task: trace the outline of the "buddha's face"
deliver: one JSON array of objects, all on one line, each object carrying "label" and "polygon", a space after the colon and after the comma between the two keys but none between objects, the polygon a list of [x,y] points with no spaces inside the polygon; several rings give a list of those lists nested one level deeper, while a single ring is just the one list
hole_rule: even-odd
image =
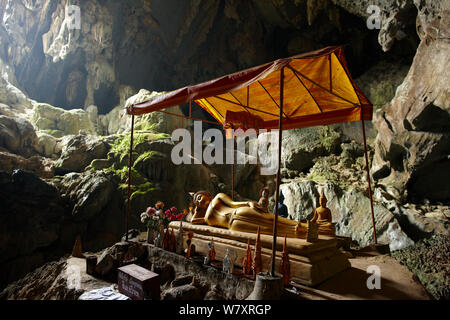
[{"label": "buddha's face", "polygon": [[198,208],[207,208],[209,204],[211,201],[211,197],[209,194],[199,193],[194,200],[195,206]]},{"label": "buddha's face", "polygon": [[326,207],[327,201],[327,199],[325,198],[321,198],[320,200],[320,204],[322,207]]}]

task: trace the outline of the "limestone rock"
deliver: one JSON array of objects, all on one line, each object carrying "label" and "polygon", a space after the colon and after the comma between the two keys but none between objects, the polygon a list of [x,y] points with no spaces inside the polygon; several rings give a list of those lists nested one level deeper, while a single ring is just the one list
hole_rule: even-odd
[{"label": "limestone rock", "polygon": [[117,187],[117,182],[110,176],[101,171],[91,171],[80,174],[76,173],[68,174],[58,180],[54,179],[53,182],[59,189],[61,193],[61,197],[70,205],[68,209],[71,219],[76,225],[70,224],[66,232],[72,235],[73,238],[68,238],[64,240],[72,246],[76,234],[80,232],[80,227],[83,232],[83,246],[87,251],[98,250],[107,247],[118,241],[123,233],[124,213],[124,199]]},{"label": "limestone rock", "polygon": [[62,197],[68,198],[74,205],[72,213],[75,218],[81,220],[89,220],[94,215],[100,213],[107,205],[113,196],[114,184],[109,180],[107,175],[100,171],[97,172],[88,172],[81,174],[73,173],[65,175],[60,183],[61,193]]},{"label": "limestone rock", "polygon": [[0,165],[2,170],[10,173],[16,170],[24,170],[29,171],[34,173],[38,176],[42,178],[52,178],[54,175],[54,163],[52,160],[35,155],[29,158],[25,158],[19,155],[0,150]]},{"label": "limestone rock", "polygon": [[117,268],[122,264],[125,258],[130,259],[134,258],[141,259],[145,258],[146,254],[145,248],[141,246],[134,242],[118,242],[112,246],[105,249],[103,251],[99,258],[95,269],[97,274],[98,274],[104,278],[112,278],[115,282],[116,276]]},{"label": "limestone rock", "polygon": [[[332,0],[333,3],[342,7],[347,11],[366,19],[370,16],[379,13],[380,23],[379,42],[384,51],[389,51],[396,40],[400,40],[406,37],[411,28],[414,24],[416,9],[414,5],[417,1],[409,0],[394,1],[384,0],[380,0],[370,1],[366,0],[360,1]],[[379,12],[368,11],[369,5],[373,5],[378,8]]]},{"label": "limestone rock", "polygon": [[56,161],[55,165],[60,172],[81,172],[90,164],[92,160],[105,158],[110,145],[95,136],[89,136],[81,134],[72,137],[63,148],[60,158]]},{"label": "limestone rock", "polygon": [[56,188],[40,179],[33,173],[17,170],[11,174],[4,172],[0,172],[0,183],[2,207],[0,211],[0,231],[3,236],[0,246],[0,263],[3,273],[0,287],[4,286],[6,281],[22,276],[32,268],[39,266],[45,258],[40,251],[53,244],[58,240],[65,209]]},{"label": "limestone rock", "polygon": [[95,272],[101,276],[104,277],[113,271],[114,267],[118,268],[117,267],[118,263],[115,258],[113,254],[113,248],[108,248],[103,251],[103,252],[99,258],[97,264],[95,268]]},{"label": "limestone rock", "polygon": [[178,277],[174,279],[171,283],[171,287],[175,287],[190,284],[193,280],[193,275],[188,274],[186,275],[178,276]]},{"label": "limestone rock", "polygon": [[[450,163],[447,156],[450,149],[450,139],[448,123],[450,123],[450,107],[448,96],[449,75],[442,66],[450,63],[450,45],[445,41],[437,39],[428,41],[422,40],[410,71],[402,84],[398,89],[395,97],[392,102],[376,114],[374,121],[379,133],[375,145],[375,154],[372,171],[381,184],[389,185],[395,188],[403,200],[423,201],[425,198],[434,201],[444,201],[450,198],[449,190],[445,185],[448,180],[450,171]],[[447,32],[443,24],[440,32]],[[448,10],[441,13],[448,16]]]},{"label": "limestone rock", "polygon": [[97,290],[106,286],[111,286],[106,282],[86,274],[86,264],[84,259],[76,258],[62,258],[60,260],[48,263],[28,274],[23,278],[11,284],[4,290],[0,294],[0,299],[17,300],[76,300],[84,293],[93,290]]},{"label": "limestone rock", "polygon": [[57,147],[58,139],[53,136],[44,132],[38,132],[37,131],[39,153],[46,157],[51,158],[55,158],[58,156]]},{"label": "limestone rock", "polygon": [[[303,214],[301,218],[311,219],[314,208],[319,207],[319,193],[322,188],[328,200],[327,207],[331,209],[333,222],[336,222],[336,234],[349,237],[358,242],[361,247],[370,244],[373,240],[373,227],[371,217],[370,203],[369,198],[360,191],[353,189],[344,191],[337,186],[332,184],[320,185],[312,181],[307,180],[305,181],[294,181],[289,183],[281,184],[280,187],[285,197],[285,203],[288,208],[289,215],[295,219],[299,219],[301,211]],[[374,210],[378,242],[389,244],[392,250],[405,247],[414,244],[401,228],[395,216],[387,209],[382,205],[374,202]]]},{"label": "limestone rock", "polygon": [[64,135],[75,134],[79,134],[80,130],[87,134],[94,134],[95,130],[92,123],[89,118],[88,114],[84,110],[78,109],[74,109],[69,111],[43,103],[39,103],[34,106],[33,112],[34,111],[31,121],[39,130],[44,131],[56,137],[60,137]]},{"label": "limestone rock", "polygon": [[313,166],[313,159],[319,156],[322,156],[338,152],[341,139],[340,133],[330,128],[324,127],[312,127],[310,128],[294,129],[283,132],[283,140],[282,144],[283,150],[281,159],[283,168],[284,167],[291,170],[303,171]]},{"label": "limestone rock", "polygon": [[[32,108],[32,103],[27,97],[20,89],[14,74],[14,68],[3,62],[2,58],[0,56],[0,114],[11,116],[16,116],[20,114],[25,114],[28,110]],[[0,39],[2,38],[0,34]]]},{"label": "limestone rock", "polygon": [[161,300],[201,300],[202,298],[200,289],[190,284],[186,284],[186,285],[179,286],[168,289],[161,293]]},{"label": "limestone rock", "polygon": [[387,61],[381,61],[355,80],[356,83],[359,87],[374,105],[374,109],[380,108],[391,101],[395,96],[397,88],[403,81],[408,73],[409,67],[408,62],[397,61],[393,62]]},{"label": "limestone rock", "polygon": [[28,157],[38,152],[38,139],[33,126],[26,120],[22,118],[13,118],[0,115],[0,147],[3,147],[14,153]]},{"label": "limestone rock", "polygon": [[102,130],[98,130],[103,134],[109,134],[122,133],[127,131],[131,129],[131,117],[123,114],[124,110],[122,106],[117,106],[111,110],[111,111],[104,115],[99,115],[99,121],[101,129]]}]

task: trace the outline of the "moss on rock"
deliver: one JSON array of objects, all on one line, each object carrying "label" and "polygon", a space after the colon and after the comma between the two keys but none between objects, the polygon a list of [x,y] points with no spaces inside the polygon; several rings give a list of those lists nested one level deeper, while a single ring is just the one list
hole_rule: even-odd
[{"label": "moss on rock", "polygon": [[450,254],[450,237],[442,235],[433,235],[431,238],[418,241],[415,246],[392,252],[392,256],[407,267],[412,272],[417,276],[419,280],[430,293],[437,299],[450,299],[450,267],[448,258]]}]

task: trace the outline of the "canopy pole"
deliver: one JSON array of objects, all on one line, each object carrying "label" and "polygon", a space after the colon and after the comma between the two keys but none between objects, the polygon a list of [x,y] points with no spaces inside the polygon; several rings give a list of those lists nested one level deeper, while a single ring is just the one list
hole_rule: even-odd
[{"label": "canopy pole", "polygon": [[[235,167],[234,162],[233,160],[232,167],[232,199],[234,202],[234,179]],[[234,138],[233,139],[234,141]]]},{"label": "canopy pole", "polygon": [[192,116],[192,100],[190,100],[189,103],[189,118],[193,117]]},{"label": "canopy pole", "polygon": [[130,141],[129,160],[128,179],[128,194],[127,205],[126,226],[126,239],[125,239],[128,243],[128,241],[129,219],[131,210],[131,205],[130,201],[131,195],[131,173],[133,161],[132,159],[133,145],[134,124],[134,114],[132,114],[131,128]]},{"label": "canopy pole", "polygon": [[282,141],[282,121],[283,117],[284,83],[284,66],[280,72],[280,107],[279,124],[278,159],[278,166],[276,180],[277,178],[276,186],[275,217],[274,215],[273,232],[272,255],[271,274],[274,278],[275,274],[275,265],[276,251],[277,229],[277,224],[279,211],[278,206],[279,198],[280,176],[281,159]]},{"label": "canopy pole", "polygon": [[366,169],[368,185],[368,190],[370,202],[371,210],[371,214],[373,226],[374,242],[376,245],[377,243],[376,226],[375,222],[373,204],[370,175],[369,168],[368,154],[367,150],[366,137],[365,127],[364,118],[362,115],[361,119],[363,136],[364,144],[364,151],[365,155]]}]

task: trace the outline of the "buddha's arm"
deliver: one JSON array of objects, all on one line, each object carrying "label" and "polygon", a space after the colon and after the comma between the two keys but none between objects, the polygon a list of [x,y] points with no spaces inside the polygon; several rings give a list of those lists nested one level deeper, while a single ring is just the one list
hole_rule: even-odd
[{"label": "buddha's arm", "polygon": [[232,208],[247,207],[249,206],[249,202],[238,202],[234,201],[227,195],[223,193],[220,193],[216,195],[216,198],[218,198],[227,206]]},{"label": "buddha's arm", "polygon": [[318,218],[318,214],[316,209],[314,209],[313,213],[314,215],[312,219],[311,218],[311,222],[316,222],[316,221]]}]

